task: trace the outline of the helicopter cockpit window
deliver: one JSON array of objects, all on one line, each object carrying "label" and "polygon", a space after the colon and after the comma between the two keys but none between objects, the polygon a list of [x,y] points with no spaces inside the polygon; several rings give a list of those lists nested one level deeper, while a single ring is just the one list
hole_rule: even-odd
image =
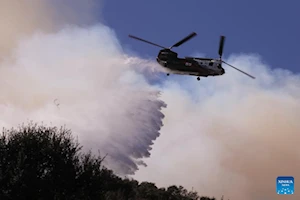
[{"label": "helicopter cockpit window", "polygon": [[166,56],[170,53],[166,52],[161,52],[160,55],[165,56]]}]

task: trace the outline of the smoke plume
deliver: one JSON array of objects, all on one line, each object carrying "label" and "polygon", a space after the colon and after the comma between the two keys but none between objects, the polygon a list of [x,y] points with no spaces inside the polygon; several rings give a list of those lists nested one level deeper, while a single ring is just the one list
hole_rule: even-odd
[{"label": "smoke plume", "polygon": [[[11,30],[17,38],[7,51],[0,64],[0,109],[1,115],[0,126],[7,128],[31,121],[56,125],[65,125],[72,130],[86,150],[91,150],[97,153],[98,149],[102,156],[108,154],[105,160],[108,167],[121,175],[134,173],[142,162],[141,158],[150,156],[150,147],[158,136],[164,116],[160,110],[167,105],[159,99],[159,92],[148,85],[143,76],[134,70],[137,64],[147,65],[148,61],[136,58],[132,58],[124,54],[121,46],[117,40],[114,31],[101,24],[90,26],[81,22],[73,23],[74,18],[69,18],[64,16],[51,18],[51,14],[58,12],[47,1],[41,1],[44,3],[29,4],[27,10],[37,22],[31,21],[22,25],[32,32],[19,36],[16,29]],[[25,17],[25,13],[16,10],[11,14],[15,14],[16,21],[11,25],[17,28],[24,22],[19,19],[26,21],[31,18]],[[47,29],[39,24],[44,18],[53,23],[53,29]],[[44,13],[35,7],[37,6],[50,8]],[[9,9],[20,8],[6,2]],[[76,12],[75,8],[68,13]],[[65,20],[64,27],[61,20]],[[5,40],[4,36],[0,37]]]},{"label": "smoke plume", "polygon": [[99,22],[99,16],[95,14],[99,12],[101,5],[99,0],[88,0],[84,1],[76,0],[64,0],[66,1],[52,0],[18,1],[12,0],[1,0],[0,5],[0,22],[1,26],[0,39],[0,59],[4,58],[10,54],[13,48],[15,48],[19,41],[29,36],[37,31],[52,32],[56,32],[68,24],[74,24],[80,26],[86,26],[91,25],[98,20]]},{"label": "smoke plume", "polygon": [[[163,111],[166,116],[162,130],[162,134],[153,147],[151,158],[145,160],[149,167],[138,170],[135,178],[142,180],[146,179],[155,182],[161,186],[167,186],[171,184],[181,184],[191,189],[193,188],[201,194],[220,198],[223,194],[226,198],[250,200],[283,199],[276,192],[276,176],[294,176],[296,182],[295,191],[299,189],[297,180],[300,176],[300,152],[298,146],[299,141],[300,125],[298,121],[300,117],[300,76],[283,69],[272,69],[264,63],[258,55],[233,55],[228,58],[228,62],[245,70],[256,76],[255,81],[229,68],[224,76],[204,79],[198,82],[192,77],[178,77],[178,81],[167,80],[161,88],[163,92],[162,98],[169,106]],[[300,198],[296,191],[295,194],[285,199],[295,199]]]}]

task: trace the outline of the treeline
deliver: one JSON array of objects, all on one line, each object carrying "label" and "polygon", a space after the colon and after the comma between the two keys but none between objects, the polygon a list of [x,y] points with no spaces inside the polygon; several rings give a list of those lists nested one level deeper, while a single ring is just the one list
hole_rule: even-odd
[{"label": "treeline", "polygon": [[197,200],[215,200],[215,198],[202,197],[198,196],[197,192],[188,191],[181,186],[171,186],[167,188],[158,188],[155,184],[148,182],[139,183],[137,180],[122,179],[114,174],[113,172],[102,165],[103,158],[99,156],[95,157],[90,153],[82,153],[80,144],[73,139],[71,131],[63,127],[59,128],[55,127],[47,127],[40,125],[31,124],[21,126],[16,129],[3,130],[0,140],[0,200],[13,199],[48,199],[57,200],[70,199],[93,200],[97,199],[110,200]]}]

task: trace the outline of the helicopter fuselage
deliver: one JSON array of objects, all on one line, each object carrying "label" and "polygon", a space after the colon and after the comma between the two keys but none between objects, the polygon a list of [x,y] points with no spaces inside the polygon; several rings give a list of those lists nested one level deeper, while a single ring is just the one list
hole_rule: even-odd
[{"label": "helicopter fuselage", "polygon": [[200,80],[200,76],[204,77],[213,76],[219,76],[225,74],[225,70],[222,67],[222,63],[223,63],[254,79],[256,78],[245,72],[222,60],[223,50],[225,38],[226,37],[221,35],[220,39],[219,48],[218,55],[219,53],[219,59],[207,58],[187,57],[183,58],[179,58],[177,53],[171,50],[174,47],[178,47],[189,40],[197,35],[195,32],[193,32],[187,36],[168,48],[143,39],[132,35],[128,36],[141,41],[158,47],[162,49],[159,53],[156,59],[159,64],[167,71],[167,76],[171,73],[176,74],[189,75],[198,76],[197,78],[198,82]]},{"label": "helicopter fuselage", "polygon": [[204,76],[202,77],[215,76],[222,75],[226,72],[225,71],[222,67],[222,65],[221,61],[217,59],[207,58],[201,58],[191,57],[179,58],[177,53],[172,51],[168,49],[164,49],[159,52],[159,53],[156,59],[159,64],[166,69],[169,73],[185,75]]}]

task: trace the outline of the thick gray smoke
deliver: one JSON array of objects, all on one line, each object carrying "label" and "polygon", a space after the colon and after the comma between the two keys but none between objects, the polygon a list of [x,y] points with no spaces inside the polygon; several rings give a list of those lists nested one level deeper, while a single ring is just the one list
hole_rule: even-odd
[{"label": "thick gray smoke", "polygon": [[7,0],[0,0],[0,22],[1,26],[0,39],[0,60],[10,54],[12,49],[16,46],[21,39],[32,34],[38,30],[42,30],[48,32],[55,32],[61,29],[67,24],[75,24],[84,27],[92,24],[99,20],[100,15],[98,14],[101,7],[101,0],[87,0],[83,1],[79,0],[66,0],[62,1],[58,0],[39,0],[29,1]]},{"label": "thick gray smoke", "polygon": [[[155,182],[160,186],[167,186],[171,184],[181,184],[190,189],[194,189],[203,195],[214,196],[218,198],[225,194],[225,199],[268,200],[283,199],[282,196],[276,194],[276,176],[295,176],[295,191],[300,189],[297,181],[300,177],[300,150],[298,146],[300,134],[300,77],[286,70],[278,69],[271,70],[257,55],[233,55],[227,61],[232,64],[253,74],[257,77],[254,81],[234,70],[229,68],[224,76],[204,79],[199,82],[192,77],[178,77],[177,81],[166,81],[161,89],[163,93],[162,98],[169,106],[164,110],[165,117],[161,136],[154,144],[151,158],[145,160],[149,167],[139,169],[135,177],[139,180],[147,180]],[[299,199],[299,192],[291,196],[283,198],[285,199]]]}]

